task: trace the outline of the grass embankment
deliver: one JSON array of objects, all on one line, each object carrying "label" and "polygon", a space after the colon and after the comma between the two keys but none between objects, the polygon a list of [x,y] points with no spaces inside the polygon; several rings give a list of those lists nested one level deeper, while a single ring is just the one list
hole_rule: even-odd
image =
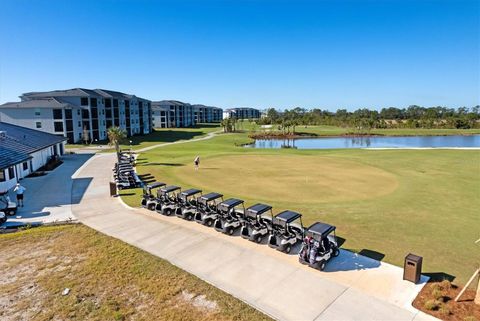
[{"label": "grass embankment", "polygon": [[[259,320],[268,318],[246,304],[163,260],[113,238],[104,235],[82,225],[67,225],[69,226],[42,227],[11,234],[0,235],[0,243],[2,250],[2,260],[0,260],[0,319],[5,320],[212,320]],[[69,295],[61,295],[65,288],[71,289]]]},{"label": "grass embankment", "polygon": [[[299,136],[327,137],[329,136],[362,135],[398,136],[439,136],[462,135],[473,135],[480,134],[480,129],[434,129],[414,128],[382,129],[360,130],[354,128],[331,126],[321,125],[323,126],[295,126],[295,134]],[[272,125],[271,129],[264,129],[252,122],[247,122],[238,122],[237,129],[241,131],[246,131],[253,135],[266,135],[270,134],[273,136],[282,134],[277,125]]]},{"label": "grass embankment", "polygon": [[[137,170],[147,179],[163,181],[186,188],[195,187],[202,189],[206,192],[213,191],[224,193],[226,197],[238,197],[244,199],[248,207],[259,201],[273,205],[275,213],[285,209],[297,210],[303,214],[305,226],[317,220],[337,225],[339,236],[347,239],[343,247],[357,251],[365,250],[376,251],[388,262],[402,266],[405,255],[410,252],[424,256],[424,272],[440,272],[454,275],[459,284],[463,284],[476,267],[480,258],[478,244],[473,244],[478,238],[478,209],[480,205],[480,151],[470,150],[363,150],[355,149],[321,150],[257,149],[242,148],[235,145],[249,140],[246,134],[223,134],[210,140],[164,147],[140,154]],[[129,205],[139,206],[141,190],[128,190],[124,199]],[[198,172],[194,172],[192,161],[197,154],[201,156],[201,167]]]},{"label": "grass embankment", "polygon": [[[151,146],[158,144],[167,143],[183,140],[187,140],[200,137],[212,132],[218,131],[222,129],[219,124],[200,124],[189,128],[156,128],[151,134],[145,135],[138,135],[127,138],[119,147],[123,150],[128,150],[131,146],[132,150],[136,150]],[[89,145],[77,144],[67,144],[66,149],[73,149],[85,147],[89,147],[104,146],[108,144],[108,141],[100,141]],[[104,151],[114,151],[114,149],[112,148]],[[130,146],[130,139],[132,142]]]}]

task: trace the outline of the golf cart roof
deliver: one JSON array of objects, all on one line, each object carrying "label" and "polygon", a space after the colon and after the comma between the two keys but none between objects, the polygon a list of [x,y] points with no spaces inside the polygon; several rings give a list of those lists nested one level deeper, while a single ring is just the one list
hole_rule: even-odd
[{"label": "golf cart roof", "polygon": [[202,192],[201,190],[197,189],[187,189],[189,190],[182,191],[181,194],[183,196],[191,196]]},{"label": "golf cart roof", "polygon": [[201,196],[200,199],[204,201],[204,202],[208,202],[216,199],[219,198],[223,197],[223,194],[215,193],[216,192],[212,192]]},{"label": "golf cart roof", "polygon": [[2,196],[8,194],[8,191],[0,191],[0,196]]},{"label": "golf cart roof", "polygon": [[276,215],[275,218],[276,220],[281,221],[285,223],[289,223],[301,217],[302,215],[296,212],[288,210],[286,210]]},{"label": "golf cart roof", "polygon": [[161,190],[164,193],[168,193],[181,189],[179,186],[175,186],[171,185],[173,186],[162,187]]},{"label": "golf cart roof", "polygon": [[148,184],[146,187],[150,189],[156,188],[159,187],[166,186],[166,183],[160,182],[154,182],[156,183]]},{"label": "golf cart roof", "polygon": [[320,238],[322,238],[326,236],[336,229],[336,227],[325,223],[317,222],[316,222],[309,227],[307,231],[307,236],[316,236]]},{"label": "golf cart roof", "polygon": [[247,212],[256,215],[260,215],[272,209],[272,206],[264,204],[258,203],[246,209]]},{"label": "golf cart roof", "polygon": [[244,203],[244,201],[239,199],[231,198],[222,202],[218,205],[220,209],[221,208],[228,209],[232,208],[236,206]]}]

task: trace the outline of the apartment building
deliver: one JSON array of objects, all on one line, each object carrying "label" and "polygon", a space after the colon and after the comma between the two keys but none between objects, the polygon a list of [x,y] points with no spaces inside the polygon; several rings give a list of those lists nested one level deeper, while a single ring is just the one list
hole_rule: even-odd
[{"label": "apartment building", "polygon": [[0,105],[0,121],[67,137],[70,144],[84,141],[107,140],[107,129],[112,126],[118,126],[126,130],[128,136],[150,133],[152,129],[151,102],[145,99],[124,93],[102,89],[95,89],[76,88],[72,89],[43,92],[29,92],[20,96],[21,101],[8,103]]},{"label": "apartment building", "polygon": [[152,119],[153,127],[157,128],[172,127],[190,127],[195,125],[195,121],[193,108],[191,104],[173,100],[163,100],[161,101],[156,101],[152,102]]},{"label": "apartment building", "polygon": [[261,116],[260,110],[248,107],[237,107],[239,108],[234,108],[226,109],[223,113],[223,118],[249,119],[259,119]]},{"label": "apartment building", "polygon": [[222,121],[223,111],[221,108],[211,106],[207,106],[199,104],[196,104],[191,106],[193,106],[195,123],[209,123],[220,122]]}]

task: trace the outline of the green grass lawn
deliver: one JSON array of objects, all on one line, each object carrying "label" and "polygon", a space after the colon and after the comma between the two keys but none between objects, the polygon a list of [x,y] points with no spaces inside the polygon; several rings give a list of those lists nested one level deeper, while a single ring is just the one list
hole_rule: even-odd
[{"label": "green grass lawn", "polygon": [[[136,150],[154,145],[164,143],[168,143],[176,141],[193,139],[194,138],[198,138],[212,132],[218,131],[222,129],[219,124],[199,124],[195,126],[187,128],[156,128],[151,134],[145,135],[140,135],[129,137],[120,145],[120,148],[126,150],[131,146],[133,150]],[[86,146],[82,144],[67,144],[65,148],[70,149],[80,148]],[[99,142],[87,146],[107,145],[109,141],[99,141]],[[113,148],[108,150],[113,152]],[[131,145],[128,141],[132,141]]]},{"label": "green grass lawn", "polygon": [[[0,243],[2,250],[0,285],[0,320],[210,320],[270,320],[266,316],[241,301],[165,261],[116,239],[104,235],[82,225],[67,225],[69,226],[41,227],[21,232],[0,235]],[[68,295],[61,295],[65,288],[71,289]]]},{"label": "green grass lawn", "polygon": [[[404,256],[410,252],[424,256],[424,272],[442,272],[456,276],[456,282],[463,284],[476,267],[480,259],[480,247],[473,242],[480,237],[479,211],[480,205],[480,151],[472,150],[372,150],[350,149],[325,150],[257,149],[242,148],[235,145],[249,140],[246,134],[222,134],[210,140],[163,147],[139,155],[137,171],[141,174],[148,174],[158,180],[188,188],[192,187],[224,193],[226,197],[241,197],[250,205],[260,201],[273,205],[276,213],[286,208],[302,212],[306,226],[318,220],[336,225],[340,236],[346,239],[343,247],[356,251],[367,250],[385,254],[384,261],[402,266]],[[123,199],[132,206],[139,206],[141,190],[127,190]],[[198,172],[194,172],[192,161],[197,154],[201,156],[201,167]]]}]

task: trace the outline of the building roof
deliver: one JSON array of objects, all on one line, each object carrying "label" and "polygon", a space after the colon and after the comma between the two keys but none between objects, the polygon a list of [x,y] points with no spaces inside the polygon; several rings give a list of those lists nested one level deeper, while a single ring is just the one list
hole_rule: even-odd
[{"label": "building roof", "polygon": [[101,96],[93,90],[82,88],[72,88],[74,89],[59,90],[40,92],[31,92],[25,93],[20,97],[23,99],[29,99],[45,97],[61,97],[76,96],[85,97],[92,96],[96,97]]},{"label": "building roof", "polygon": [[8,102],[4,104],[0,105],[0,108],[62,108],[70,106],[70,104],[63,102],[58,99],[54,98],[39,98],[37,99],[27,100],[19,102]]},{"label": "building roof", "polygon": [[105,98],[111,98],[130,99],[136,96],[132,95],[131,95],[116,91],[109,90],[103,89],[95,89],[95,93],[96,92],[100,95]]},{"label": "building roof", "polygon": [[190,104],[179,101],[173,100],[163,100],[161,101],[152,101],[152,107],[156,106],[160,107],[168,105],[175,105],[179,106],[186,105],[190,105]]},{"label": "building roof", "polygon": [[4,122],[0,122],[0,133],[0,155],[3,155],[0,159],[0,169],[20,163],[30,158],[30,154],[37,151],[67,140],[67,138],[32,129],[10,124]]}]

